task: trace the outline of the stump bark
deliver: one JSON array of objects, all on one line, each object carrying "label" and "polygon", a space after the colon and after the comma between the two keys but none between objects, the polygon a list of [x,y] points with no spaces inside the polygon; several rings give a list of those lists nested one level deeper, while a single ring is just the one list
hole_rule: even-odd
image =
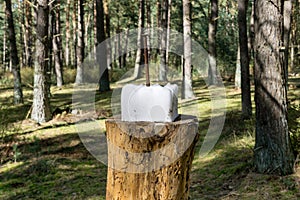
[{"label": "stump bark", "polygon": [[174,122],[161,123],[151,122],[126,122],[114,119],[107,120],[106,123],[108,150],[108,168],[106,194],[106,199],[111,200],[177,200],[188,199],[190,182],[189,179],[191,167],[194,155],[194,149],[199,136],[198,131],[198,122],[196,117],[192,116],[180,116],[180,118]]}]

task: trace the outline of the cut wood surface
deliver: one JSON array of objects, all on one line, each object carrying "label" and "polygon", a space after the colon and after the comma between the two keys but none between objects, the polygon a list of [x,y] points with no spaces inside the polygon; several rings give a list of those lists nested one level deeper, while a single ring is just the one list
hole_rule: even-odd
[{"label": "cut wood surface", "polygon": [[171,200],[188,199],[189,191],[189,175],[194,154],[194,148],[198,138],[198,122],[196,117],[192,116],[181,116],[177,121],[165,123],[145,122],[128,122],[112,119],[106,121],[108,148],[108,167],[107,184],[106,199],[115,200],[136,200],[167,199]]}]

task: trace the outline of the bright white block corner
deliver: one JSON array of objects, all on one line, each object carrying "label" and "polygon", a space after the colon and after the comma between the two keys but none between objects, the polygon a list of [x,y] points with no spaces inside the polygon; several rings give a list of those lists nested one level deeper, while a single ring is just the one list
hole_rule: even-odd
[{"label": "bright white block corner", "polygon": [[122,121],[139,121],[162,122],[171,122],[175,120],[178,116],[178,86],[174,84],[169,84],[169,82],[166,86],[152,85],[148,87],[144,85],[137,85],[129,84],[125,85],[122,89],[121,96],[121,117]]}]

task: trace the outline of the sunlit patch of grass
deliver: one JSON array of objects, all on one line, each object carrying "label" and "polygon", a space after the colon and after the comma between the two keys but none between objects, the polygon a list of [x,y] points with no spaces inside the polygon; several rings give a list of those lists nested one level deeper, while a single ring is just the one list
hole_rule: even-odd
[{"label": "sunlit patch of grass", "polygon": [[[57,159],[42,157],[29,163],[27,163],[18,169],[12,170],[12,172],[5,174],[11,178],[2,179],[2,185],[3,191],[7,191],[5,195],[0,196],[3,199],[16,199],[20,198],[25,199],[55,199],[59,198],[82,199],[91,196],[95,196],[104,198],[105,194],[105,188],[106,168],[98,162],[88,156],[86,159],[57,158]],[[59,167],[60,165],[69,166],[63,168]],[[8,189],[14,187],[13,191]]]},{"label": "sunlit patch of grass", "polygon": [[4,173],[14,169],[15,168],[16,168],[23,164],[25,162],[20,161],[22,162],[10,162],[5,165],[0,166],[0,173]]},{"label": "sunlit patch of grass", "polygon": [[74,126],[69,127],[40,130],[26,135],[26,143],[22,144],[20,148],[22,152],[21,162],[13,166],[9,163],[4,164],[5,169],[0,172],[1,183],[0,186],[2,193],[0,191],[0,198],[3,199],[52,199],[62,198],[67,199],[83,199],[92,198],[105,199],[105,191],[106,167],[89,154],[82,144],[75,130]]},{"label": "sunlit patch of grass", "polygon": [[[202,158],[197,155],[199,147],[197,149],[193,165],[191,177],[192,184],[191,185],[190,195],[191,199],[251,199],[299,199],[300,195],[300,168],[298,165],[296,174],[284,177],[278,177],[271,175],[267,175],[255,174],[252,161],[253,155],[253,150],[255,139],[255,121],[254,116],[252,119],[243,121],[241,119],[241,101],[240,91],[234,89],[234,87],[227,87],[227,108],[226,119],[222,134],[216,146],[206,157]],[[299,120],[295,123],[299,125]],[[202,140],[200,136],[200,145]]]},{"label": "sunlit patch of grass", "polygon": [[[58,125],[33,127],[30,123],[23,129],[19,128],[11,131],[11,135],[5,143],[8,147],[0,149],[0,153],[8,150],[7,158],[0,168],[0,199],[105,199],[106,175],[106,166],[95,159],[84,146],[78,134],[78,124],[70,124],[66,123]],[[199,149],[210,123],[211,113],[210,89],[205,85],[204,81],[196,81],[194,91],[197,98],[192,101],[180,101],[180,114],[187,114],[194,113],[200,118],[199,129],[201,134],[199,143],[197,145],[191,175],[191,186],[190,193],[191,199],[298,199],[300,195],[300,166],[296,174],[284,177],[279,177],[268,175],[262,175],[254,173],[252,160],[253,154],[255,123],[254,117],[245,121],[241,120],[241,99],[240,90],[235,90],[233,85],[226,86],[226,99],[227,109],[225,125],[220,138],[214,149],[204,158],[199,158]],[[24,116],[18,116],[22,112],[27,112],[30,108],[32,96],[32,88],[25,88],[25,106],[13,106],[12,89],[5,89],[0,94],[1,115],[8,116],[7,123],[18,125],[18,121],[23,120]],[[103,93],[95,92],[95,97],[91,97],[95,102],[95,110],[99,113],[104,112],[102,117],[93,121],[84,121],[81,128],[92,134],[98,132],[105,133],[105,119],[112,115],[111,101],[112,91]],[[66,85],[61,88],[51,87],[51,106],[63,108],[71,106],[72,100],[73,85]],[[292,130],[300,124],[297,107],[297,103],[300,93],[296,89],[290,91],[292,110],[289,118],[296,126],[290,126]],[[16,163],[13,162],[12,145],[18,143],[18,149],[21,153]],[[116,84],[111,84],[112,90],[120,87]]]},{"label": "sunlit patch of grass", "polygon": [[298,172],[293,175],[282,177],[271,175],[266,175],[256,174],[253,170],[253,166],[252,159],[253,155],[254,137],[248,134],[242,135],[233,135],[225,137],[219,142],[213,151],[203,158],[199,157],[196,152],[191,175],[191,199],[250,199],[298,199],[300,196],[300,168],[298,165]]}]

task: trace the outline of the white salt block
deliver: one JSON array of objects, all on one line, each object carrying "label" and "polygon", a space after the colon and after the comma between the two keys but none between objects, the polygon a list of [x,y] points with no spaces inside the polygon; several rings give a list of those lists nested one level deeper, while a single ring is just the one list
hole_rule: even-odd
[{"label": "white salt block", "polygon": [[168,84],[163,87],[159,85],[152,85],[148,87],[143,85],[137,85],[129,84],[125,85],[122,89],[121,96],[121,117],[122,121],[140,121],[163,122],[171,122],[175,120],[178,116],[178,86],[174,84]]}]

